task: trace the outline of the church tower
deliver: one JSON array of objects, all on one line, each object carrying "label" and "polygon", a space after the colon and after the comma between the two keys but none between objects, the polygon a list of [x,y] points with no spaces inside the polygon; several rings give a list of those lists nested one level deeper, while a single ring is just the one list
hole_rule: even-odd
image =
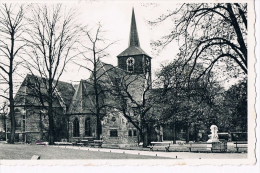
[{"label": "church tower", "polygon": [[151,80],[151,57],[141,49],[138,34],[135,17],[134,9],[132,9],[132,15],[130,28],[129,47],[117,56],[118,60],[118,67],[134,75],[139,75],[143,74],[147,76],[147,79]]}]

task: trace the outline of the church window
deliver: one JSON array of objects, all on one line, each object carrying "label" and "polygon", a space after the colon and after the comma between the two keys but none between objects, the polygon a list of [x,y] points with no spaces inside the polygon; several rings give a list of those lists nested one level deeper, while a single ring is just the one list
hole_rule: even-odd
[{"label": "church window", "polygon": [[128,131],[128,136],[132,136],[132,130],[130,128]]},{"label": "church window", "polygon": [[15,124],[15,129],[17,130],[21,130],[22,126],[21,122],[22,120],[21,121],[22,116],[19,110],[17,109],[15,109],[15,117],[16,115]]},{"label": "church window", "polygon": [[26,124],[25,119],[25,115],[24,118],[22,120],[22,130],[25,131],[25,122]]},{"label": "church window", "polygon": [[146,58],[146,65],[149,66],[150,62],[149,58]]},{"label": "church window", "polygon": [[111,129],[110,132],[110,137],[118,137],[118,133],[117,129]]},{"label": "church window", "polygon": [[79,122],[78,118],[75,118],[73,122],[73,137],[79,137]]},{"label": "church window", "polygon": [[133,130],[133,136],[137,136],[137,130]]},{"label": "church window", "polygon": [[116,121],[116,117],[113,116],[111,120],[113,122],[115,122]]},{"label": "church window", "polygon": [[91,136],[91,124],[89,116],[87,119],[86,117],[85,124],[85,135],[87,136]]},{"label": "church window", "polygon": [[126,64],[127,62],[127,71],[129,72],[133,72],[134,70],[134,65],[135,61],[133,57],[130,57],[128,58]]}]

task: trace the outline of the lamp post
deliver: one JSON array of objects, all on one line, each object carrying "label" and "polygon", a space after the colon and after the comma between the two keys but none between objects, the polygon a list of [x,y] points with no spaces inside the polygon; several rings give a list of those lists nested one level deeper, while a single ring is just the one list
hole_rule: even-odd
[{"label": "lamp post", "polygon": [[6,142],[8,142],[7,128],[7,115],[5,115],[5,130]]},{"label": "lamp post", "polygon": [[24,140],[25,144],[27,141],[26,126],[26,122],[27,114],[27,110],[25,106],[25,110],[24,123],[24,138],[25,142]]}]

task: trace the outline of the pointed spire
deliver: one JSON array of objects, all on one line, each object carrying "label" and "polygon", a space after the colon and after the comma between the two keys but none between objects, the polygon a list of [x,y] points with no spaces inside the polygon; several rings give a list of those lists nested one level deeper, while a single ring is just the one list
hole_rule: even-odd
[{"label": "pointed spire", "polygon": [[132,17],[131,21],[130,36],[129,43],[129,47],[134,46],[136,47],[140,47],[139,39],[137,30],[135,17],[134,8],[132,10]]}]

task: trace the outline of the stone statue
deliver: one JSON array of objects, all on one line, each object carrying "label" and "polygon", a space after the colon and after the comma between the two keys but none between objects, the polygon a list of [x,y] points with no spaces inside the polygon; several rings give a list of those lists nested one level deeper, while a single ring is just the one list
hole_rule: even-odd
[{"label": "stone statue", "polygon": [[210,139],[206,142],[219,142],[218,135],[217,131],[218,133],[218,127],[215,125],[211,125],[210,130],[211,128],[211,134],[209,136]]}]

